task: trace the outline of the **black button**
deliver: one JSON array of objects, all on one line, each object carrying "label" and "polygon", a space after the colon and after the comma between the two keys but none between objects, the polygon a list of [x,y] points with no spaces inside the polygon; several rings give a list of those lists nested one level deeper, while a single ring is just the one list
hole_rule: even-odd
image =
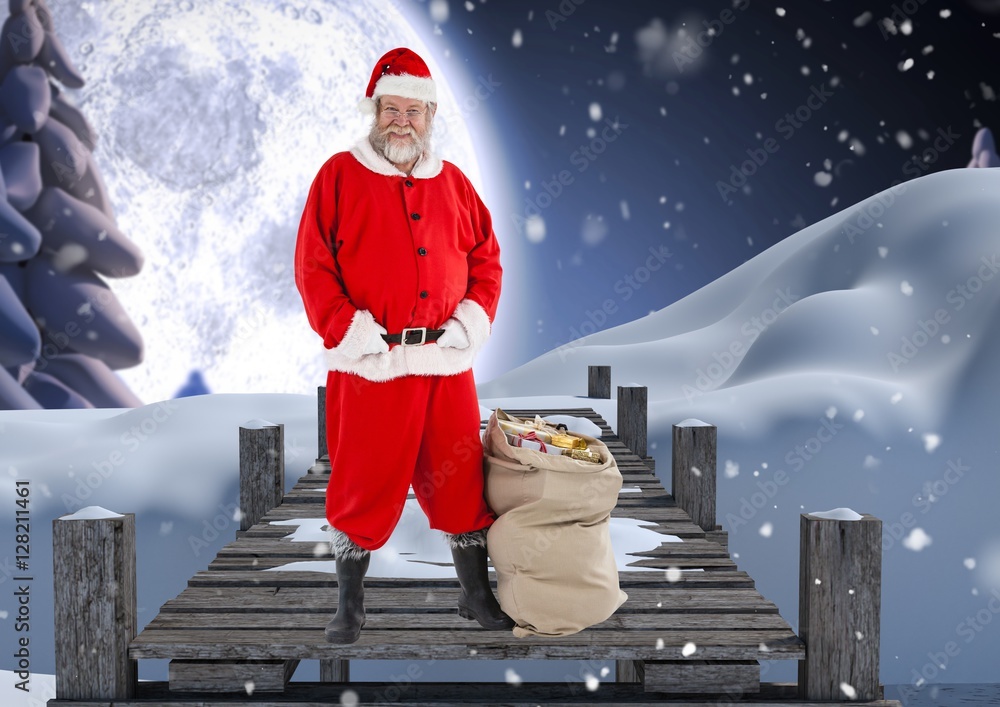
[{"label": "black button", "polygon": [[423,298],[427,298],[428,296],[428,292],[426,291],[421,291],[420,293],[420,297]]},{"label": "black button", "polygon": [[414,220],[418,220],[420,219],[420,215],[417,213],[413,213],[412,212],[411,217]]},{"label": "black button", "polygon": [[407,179],[404,183],[407,187],[411,187],[413,186],[413,182],[411,180]]},{"label": "black button", "polygon": [[418,249],[418,254],[422,256],[426,255],[426,249],[422,247],[421,247],[419,248]]}]

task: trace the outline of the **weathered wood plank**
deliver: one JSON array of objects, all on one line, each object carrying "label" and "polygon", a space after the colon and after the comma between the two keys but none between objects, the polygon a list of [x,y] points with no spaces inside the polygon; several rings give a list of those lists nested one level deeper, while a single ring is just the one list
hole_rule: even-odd
[{"label": "weathered wood plank", "polygon": [[[241,609],[247,611],[269,610],[274,612],[287,611],[331,610],[336,606],[337,594],[333,588],[236,587],[232,588],[189,587],[163,605],[161,613],[173,611],[216,611]],[[658,613],[719,613],[742,612],[777,613],[777,607],[752,588],[723,589],[671,588],[632,588],[627,591],[629,598],[618,610],[621,614],[642,611]],[[405,589],[366,586],[365,605],[368,610],[419,611],[424,610],[454,610],[461,590],[455,586]]]},{"label": "weathered wood plank", "polygon": [[253,694],[263,692],[281,692],[299,664],[299,660],[249,660],[237,662],[210,660],[197,661],[171,660],[168,666],[168,681],[172,691],[239,692]]},{"label": "weathered wood plank", "polygon": [[[623,517],[656,522],[663,521],[690,522],[690,517],[680,507],[664,505],[651,508],[636,506],[626,508],[618,506],[611,511],[611,517]],[[266,522],[290,520],[298,518],[325,518],[324,504],[314,503],[283,503],[261,518],[261,522]]]},{"label": "weathered wood plank", "polygon": [[[724,569],[728,568],[736,569],[736,565],[727,557],[685,557],[677,555],[663,557],[639,558],[634,562],[629,562],[627,566],[632,567],[648,567],[666,570],[672,567],[683,569]],[[209,564],[209,570],[270,570],[292,562],[306,561],[302,558],[286,557],[285,558],[265,556],[261,557],[243,556],[220,556]],[[311,559],[319,561],[331,561],[331,557],[312,557]]]},{"label": "weathered wood plank", "polygon": [[[218,571],[202,570],[188,581],[188,587],[279,587],[283,590],[298,587],[320,587],[337,588],[335,574],[295,571],[271,572],[249,571]],[[693,572],[682,572],[676,581],[665,581],[665,573],[654,571],[619,571],[619,586],[627,590],[632,587],[647,588],[651,585],[668,591],[685,588],[753,588],[756,582],[743,570],[709,570]],[[420,587],[433,588],[445,586],[456,588],[458,579],[365,577],[365,587]]]},{"label": "weathered wood plank", "polygon": [[[295,542],[282,538],[242,536],[218,550],[218,558],[245,556],[281,558],[308,559],[324,558],[329,555],[328,542]],[[629,553],[631,557],[729,557],[728,553],[716,543],[700,539],[690,539],[680,542],[663,542],[659,547],[647,550]]]},{"label": "weathered wood plank", "polygon": [[[333,617],[335,609],[328,603],[321,607],[312,607],[306,612],[275,612],[227,610],[216,613],[198,612],[164,611],[147,624],[148,629],[179,630],[191,629],[248,630],[266,629],[295,630],[313,630],[324,627]],[[776,613],[682,613],[674,611],[659,613],[617,613],[605,620],[586,629],[602,631],[613,630],[655,631],[666,640],[668,634],[677,631],[746,630],[784,630],[788,624]],[[481,629],[452,610],[444,613],[408,612],[366,612],[365,631],[382,630],[446,630],[450,632],[477,632]]]},{"label": "weathered wood plank", "polygon": [[455,660],[474,659],[492,660],[517,659],[685,660],[682,650],[687,643],[694,643],[698,648],[690,660],[796,660],[805,657],[804,644],[789,630],[679,631],[670,633],[670,642],[653,632],[583,631],[570,637],[540,637],[512,638],[510,632],[481,630],[456,633],[454,643],[441,631],[398,630],[362,631],[356,644],[340,645],[326,643],[322,627],[311,631],[259,630],[164,630],[146,629],[129,647],[131,658],[212,659],[229,660],[310,659],[412,659],[413,654],[429,659]]},{"label": "weathered wood plank", "polygon": [[[400,685],[365,682],[338,685],[315,682],[291,682],[280,698],[226,697],[225,704],[231,707],[283,707],[293,704],[299,707],[326,707],[332,704],[380,704],[395,701],[425,707],[456,707],[473,704],[533,707],[540,704],[559,704],[565,707],[595,707],[599,705],[630,705],[634,707],[661,707],[666,696],[643,692],[638,684],[601,681],[596,690],[589,691],[582,682],[523,683],[519,685],[500,683],[450,683],[412,682]],[[815,702],[795,700],[795,684],[761,683],[759,695],[746,695],[740,702],[762,707],[901,707],[901,702],[894,700]],[[110,701],[73,702],[62,700],[50,700],[49,707],[149,707],[153,704],[163,707],[185,707],[196,704],[203,705],[203,700],[171,694],[165,681],[140,682],[137,698],[129,701]],[[721,692],[716,696],[698,695],[687,698],[669,696],[670,704],[676,707],[716,707],[730,703],[737,695]]]},{"label": "weathered wood plank", "polygon": [[760,664],[756,661],[646,661],[644,665],[644,689],[649,692],[684,693],[682,694],[701,693],[735,692],[741,695],[753,694],[760,692]]}]

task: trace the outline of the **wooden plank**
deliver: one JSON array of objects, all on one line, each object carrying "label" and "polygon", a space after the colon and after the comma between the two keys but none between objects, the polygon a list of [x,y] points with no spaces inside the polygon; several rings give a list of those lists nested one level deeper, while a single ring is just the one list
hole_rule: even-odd
[{"label": "wooden plank", "polygon": [[726,692],[735,692],[741,695],[753,694],[760,692],[760,664],[756,661],[648,661],[644,663],[644,689],[648,692],[679,693],[685,694],[698,693],[717,694],[721,689]]},{"label": "wooden plank", "polygon": [[311,631],[261,630],[171,630],[146,629],[129,646],[129,656],[135,659],[162,658],[197,660],[212,659],[230,660],[307,659],[412,659],[414,654],[429,659],[456,660],[474,659],[489,660],[577,659],[685,660],[682,649],[692,642],[698,647],[692,660],[799,660],[805,657],[805,645],[789,630],[679,631],[671,633],[669,642],[654,632],[583,631],[570,637],[538,637],[512,638],[510,632],[481,630],[455,633],[455,643],[448,640],[446,632],[411,630],[362,631],[357,643],[347,645],[327,644],[322,627]]},{"label": "wooden plank", "polygon": [[168,681],[172,691],[241,692],[252,694],[263,692],[281,692],[292,675],[299,662],[298,660],[249,660],[237,662],[210,660],[195,661],[171,660],[168,666]]},{"label": "wooden plank", "polygon": [[[636,684],[602,681],[594,691],[588,690],[582,682],[523,683],[519,685],[500,683],[441,683],[412,681],[402,684],[363,682],[337,685],[318,682],[291,682],[280,698],[225,697],[227,707],[275,707],[291,705],[321,707],[333,704],[376,704],[398,702],[425,707],[452,707],[471,704],[531,706],[556,703],[578,707],[590,707],[600,705],[630,705],[634,707],[661,707],[664,701],[655,693],[642,693]],[[185,707],[196,704],[204,705],[205,701],[196,697],[180,696],[171,693],[166,682],[150,681],[140,683],[136,700],[79,702],[63,700],[50,700],[49,707],[149,707],[153,704],[163,707]],[[898,700],[807,702],[795,700],[794,686],[781,683],[762,683],[760,694],[746,696],[738,702],[763,707],[902,707]],[[718,707],[732,702],[736,695],[721,692],[716,698],[702,695],[688,697],[669,696],[670,704],[676,707]]]},{"label": "wooden plank", "polygon": [[[284,611],[331,610],[336,606],[337,594],[333,588],[301,588],[243,587],[222,588],[214,587],[189,587],[163,605],[161,613],[173,611],[200,611],[213,612],[239,608],[245,611]],[[762,597],[755,589],[697,589],[689,588],[667,589],[646,589],[634,588],[628,590],[628,599],[618,610],[619,614],[643,611],[658,613],[733,613],[742,612],[777,613],[776,605]],[[367,611],[384,610],[405,611],[454,610],[461,591],[457,586],[422,588],[373,588],[366,584],[365,604]]]},{"label": "wooden plank", "polygon": [[[722,557],[685,557],[677,555],[663,557],[639,558],[634,562],[630,562],[625,566],[632,567],[647,567],[666,570],[672,567],[683,569],[707,569],[712,568],[721,569],[730,568],[736,570],[736,566],[728,556]],[[282,566],[291,562],[304,561],[305,558],[283,557],[221,556],[209,564],[209,570],[268,570]],[[320,561],[332,561],[331,557],[312,557],[309,559]]]},{"label": "wooden plank", "polygon": [[670,557],[657,557],[642,559],[630,563],[626,566],[633,567],[647,567],[667,570],[672,567],[683,569],[691,569],[698,568],[722,570],[727,568],[736,569],[736,565],[729,558],[692,558]]},{"label": "wooden plank", "polygon": [[[309,560],[326,558],[329,554],[328,542],[296,542],[282,538],[243,536],[221,548],[217,553],[218,558],[245,556],[302,559]],[[729,553],[716,543],[700,539],[692,539],[681,542],[663,542],[658,548],[629,553],[630,557],[729,557]]]},{"label": "wooden plank", "polygon": [[[232,610],[214,613],[202,612],[163,611],[147,624],[146,628],[170,630],[198,629],[243,630],[269,629],[292,630],[313,630],[324,627],[333,617],[336,608],[326,604],[321,607],[315,606],[301,612],[246,612],[237,607]],[[655,631],[666,640],[666,633],[677,631],[749,630],[784,630],[788,624],[776,613],[679,613],[675,611],[659,613],[616,613],[603,622],[591,626],[587,630],[614,630]],[[478,625],[463,618],[454,609],[444,613],[410,612],[392,612],[380,613],[366,610],[366,623],[363,631],[382,630],[415,630],[480,631]]]},{"label": "wooden plank", "polygon": [[[188,587],[227,587],[231,586],[288,588],[299,587],[320,587],[337,588],[336,576],[328,573],[287,571],[279,572],[240,571],[216,571],[202,570],[188,581]],[[664,572],[652,571],[619,571],[619,586],[624,589],[657,587],[666,590],[685,588],[719,588],[736,587],[751,588],[755,586],[754,580],[744,571],[738,570],[682,572],[677,580],[672,582],[666,581]],[[457,587],[457,580],[425,578],[401,578],[365,577],[365,587],[429,587],[448,586]]]},{"label": "wooden plank", "polygon": [[[690,522],[689,516],[680,507],[665,505],[649,508],[637,506],[627,508],[617,507],[611,511],[611,517],[623,517],[656,522],[661,521],[671,521]],[[325,518],[325,510],[322,503],[283,503],[261,518],[261,522],[268,522],[290,520],[300,518]]]}]

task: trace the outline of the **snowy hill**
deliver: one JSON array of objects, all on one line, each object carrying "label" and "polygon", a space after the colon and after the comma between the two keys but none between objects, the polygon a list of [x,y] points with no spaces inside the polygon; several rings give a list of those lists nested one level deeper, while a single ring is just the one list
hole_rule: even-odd
[{"label": "snowy hill", "polygon": [[[799,513],[845,506],[880,517],[884,522],[882,672],[884,682],[909,682],[937,675],[936,681],[996,681],[1000,631],[984,625],[1000,611],[1000,582],[1000,531],[994,521],[1000,490],[995,422],[1000,416],[1000,329],[992,325],[1000,314],[1000,169],[961,169],[932,174],[894,187],[805,228],[697,292],[649,316],[572,342],[478,387],[483,406],[517,395],[526,408],[545,396],[584,393],[587,365],[612,365],[613,386],[635,383],[649,387],[649,453],[657,458],[659,476],[670,488],[670,425],[693,416],[719,426],[718,521],[728,532],[739,563],[792,624],[796,624]],[[960,651],[941,672],[927,655],[942,652],[953,641]],[[566,398],[564,405],[586,405],[586,400]]]}]

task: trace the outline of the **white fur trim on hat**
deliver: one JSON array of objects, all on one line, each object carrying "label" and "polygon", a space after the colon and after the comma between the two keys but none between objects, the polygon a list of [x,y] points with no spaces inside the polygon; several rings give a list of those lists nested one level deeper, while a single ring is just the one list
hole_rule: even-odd
[{"label": "white fur trim on hat", "polygon": [[376,81],[372,98],[384,95],[394,95],[426,102],[437,102],[436,86],[434,80],[428,77],[420,77],[408,74],[385,74]]}]

